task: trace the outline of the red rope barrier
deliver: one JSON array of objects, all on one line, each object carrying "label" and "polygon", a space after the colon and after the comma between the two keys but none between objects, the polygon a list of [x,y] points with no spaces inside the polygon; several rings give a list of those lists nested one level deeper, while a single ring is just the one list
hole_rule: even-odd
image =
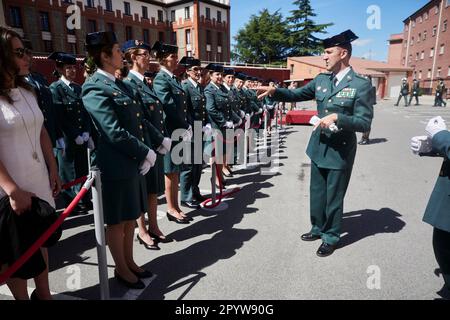
[{"label": "red rope barrier", "polygon": [[66,190],[76,185],[83,183],[87,180],[87,176],[86,176],[77,179],[62,186],[62,190]]},{"label": "red rope barrier", "polygon": [[[4,273],[0,274],[0,285],[6,282],[25,262],[29,260],[32,255],[43,246],[43,245],[48,239],[57,229],[72,212],[91,187],[94,180],[93,178],[90,178],[85,184],[77,195],[68,207],[64,211],[61,215],[52,225],[26,252],[7,269]],[[84,177],[84,180],[87,180],[87,177]]]}]

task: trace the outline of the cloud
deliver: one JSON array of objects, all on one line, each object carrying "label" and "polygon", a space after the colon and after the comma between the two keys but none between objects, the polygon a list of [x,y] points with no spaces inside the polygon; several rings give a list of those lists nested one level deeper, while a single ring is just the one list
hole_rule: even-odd
[{"label": "cloud", "polygon": [[370,39],[358,39],[353,42],[352,43],[353,46],[359,47],[363,47],[373,42],[375,40],[368,38]]}]

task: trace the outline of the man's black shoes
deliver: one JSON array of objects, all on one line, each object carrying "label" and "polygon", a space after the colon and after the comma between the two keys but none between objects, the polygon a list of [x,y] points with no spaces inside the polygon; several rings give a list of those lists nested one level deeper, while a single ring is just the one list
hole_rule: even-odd
[{"label": "man's black shoes", "polygon": [[311,233],[305,233],[307,234],[303,234],[301,237],[302,240],[305,241],[309,242],[314,241],[321,239],[321,236],[319,235],[315,235]]},{"label": "man's black shoes", "polygon": [[185,207],[187,207],[193,209],[199,209],[200,207],[200,203],[196,201],[181,201],[181,205]]},{"label": "man's black shoes", "polygon": [[322,243],[322,244],[317,251],[317,255],[320,257],[326,257],[332,255],[336,249],[336,245],[331,245],[326,243]]}]

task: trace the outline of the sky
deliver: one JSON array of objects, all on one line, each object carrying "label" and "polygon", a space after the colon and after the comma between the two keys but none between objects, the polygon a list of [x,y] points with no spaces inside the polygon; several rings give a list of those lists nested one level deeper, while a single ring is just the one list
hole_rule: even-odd
[{"label": "sky", "polygon": [[[388,40],[391,34],[402,33],[404,20],[427,3],[430,0],[311,0],[311,5],[317,15],[313,20],[317,23],[335,23],[327,29],[328,35],[318,35],[319,38],[324,38],[338,34],[343,31],[350,29],[360,38],[353,43],[353,56],[386,62],[388,54]],[[266,8],[272,13],[279,9],[285,18],[289,15],[289,11],[294,9],[293,0],[231,0],[231,30],[232,44],[235,43],[233,39],[240,29],[244,27],[251,16]]]}]

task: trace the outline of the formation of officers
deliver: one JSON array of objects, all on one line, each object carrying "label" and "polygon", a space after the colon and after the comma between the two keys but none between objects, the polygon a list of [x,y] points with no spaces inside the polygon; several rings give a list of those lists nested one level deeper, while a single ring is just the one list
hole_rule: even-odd
[{"label": "formation of officers", "polygon": [[[273,118],[277,102],[268,97],[264,101],[258,100],[255,88],[262,85],[263,81],[217,64],[210,64],[203,69],[199,60],[191,57],[177,58],[177,46],[156,42],[153,47],[139,40],[131,40],[120,46],[113,32],[97,32],[86,35],[86,47],[88,55],[85,61],[85,81],[83,86],[76,84],[77,62],[74,56],[61,52],[55,52],[47,58],[55,60],[57,81],[48,86],[44,78],[37,74],[29,74],[28,81],[37,91],[39,104],[45,117],[45,126],[51,136],[53,145],[59,164],[60,176],[65,184],[88,174],[89,166],[96,166],[101,170],[104,214],[107,242],[116,266],[115,278],[129,288],[143,288],[142,278],[152,277],[152,273],[137,266],[133,258],[133,240],[136,223],[139,229],[137,240],[149,250],[160,250],[160,244],[173,241],[159,229],[157,221],[158,195],[165,193],[168,220],[181,224],[187,224],[194,220],[182,211],[181,206],[197,209],[206,198],[200,192],[199,185],[202,173],[204,153],[216,158],[219,175],[215,184],[225,188],[226,182],[225,177],[233,177],[232,167],[236,159],[229,154],[230,146],[236,148],[236,140],[226,140],[227,133],[249,125],[256,129],[261,128],[264,109]],[[63,199],[66,205],[72,201],[79,189],[74,187],[64,192]],[[86,212],[93,207],[90,200],[85,200],[75,209],[80,213]],[[159,63],[159,72],[149,73],[152,54]],[[175,74],[181,67],[185,72],[182,82]],[[185,153],[181,155],[182,161],[176,158],[180,145]],[[221,143],[212,143],[221,132]],[[127,63],[128,70],[124,70],[124,58]],[[145,219],[144,213],[148,213],[148,225]],[[181,190],[181,202],[177,197]]]},{"label": "formation of officers", "polygon": [[[411,88],[406,78],[403,78],[402,81],[400,92],[397,102],[394,106],[399,106],[400,101],[404,98],[404,106],[406,107],[411,105],[413,98],[415,99],[415,106],[419,105],[419,97],[421,94],[420,82],[416,79],[414,79]],[[447,103],[446,104],[447,89],[443,79],[439,77],[438,83],[435,89],[435,100],[433,106],[436,107],[446,107]],[[408,95],[410,96],[408,101]]]}]

